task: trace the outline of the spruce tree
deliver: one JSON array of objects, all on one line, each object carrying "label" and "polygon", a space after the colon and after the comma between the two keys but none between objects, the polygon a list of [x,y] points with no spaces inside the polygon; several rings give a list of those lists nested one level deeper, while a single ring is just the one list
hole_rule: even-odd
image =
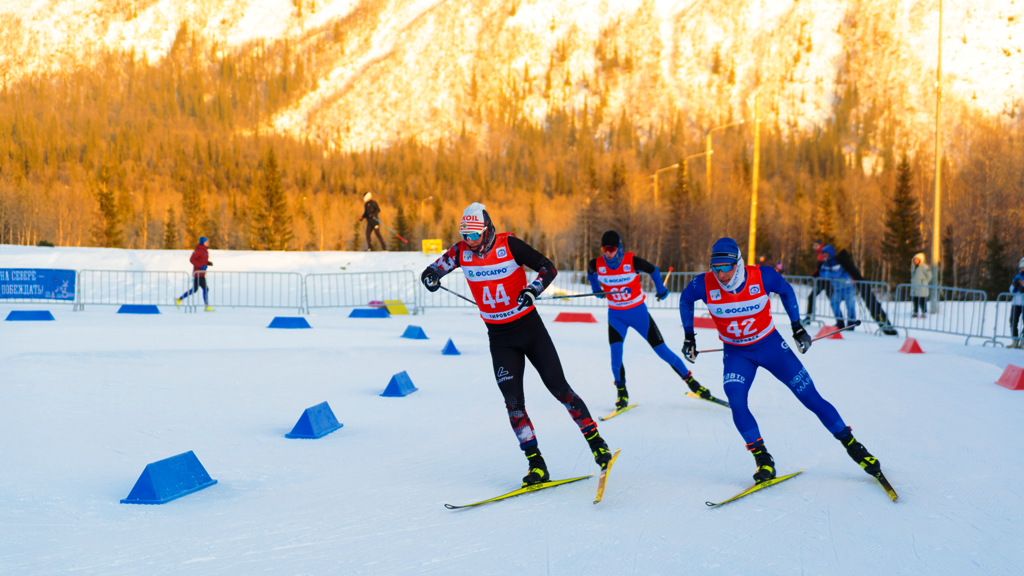
[{"label": "spruce tree", "polygon": [[990,299],[995,299],[1000,293],[1008,291],[1013,275],[1010,268],[1006,267],[1005,258],[1006,244],[1002,242],[999,236],[999,221],[995,220],[992,225],[990,237],[986,242],[986,254],[984,288]]},{"label": "spruce tree", "polygon": [[822,240],[826,245],[835,243],[835,210],[832,192],[830,184],[826,184],[824,188],[818,205],[816,234],[817,238]]},{"label": "spruce tree", "polygon": [[[397,233],[403,237],[408,239],[409,233],[409,220],[401,203],[397,203],[397,215],[395,225]],[[397,235],[392,235],[392,251],[403,251],[408,245],[401,241]]]},{"label": "spruce tree", "polygon": [[920,229],[921,217],[918,204],[912,193],[912,181],[913,177],[908,157],[904,152],[897,166],[896,183],[892,201],[885,218],[886,228],[882,245],[884,254],[892,269],[892,281],[896,283],[908,283],[910,279],[910,267],[913,256],[921,251],[922,245]]},{"label": "spruce tree", "polygon": [[124,237],[120,218],[114,193],[107,185],[100,183],[96,190],[96,196],[98,203],[97,221],[93,231],[94,241],[97,246],[118,248],[123,247]]},{"label": "spruce tree", "polygon": [[162,246],[163,249],[179,249],[179,237],[176,222],[176,217],[173,206],[168,206],[168,210],[164,225],[164,232]]},{"label": "spruce tree", "polygon": [[194,180],[190,179],[186,182],[182,200],[182,219],[186,238],[188,242],[198,242],[198,238],[205,235],[203,232],[204,209],[203,211],[202,200],[198,188]]},{"label": "spruce tree", "polygon": [[250,227],[250,247],[255,250],[285,250],[293,237],[291,229],[291,217],[288,211],[287,200],[282,186],[279,168],[274,150],[270,147],[263,161],[261,183],[254,189],[250,199],[250,209],[252,216]]}]

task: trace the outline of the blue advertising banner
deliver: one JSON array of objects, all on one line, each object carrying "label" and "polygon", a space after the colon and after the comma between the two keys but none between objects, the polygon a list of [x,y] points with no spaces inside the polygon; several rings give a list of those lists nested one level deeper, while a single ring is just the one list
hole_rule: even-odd
[{"label": "blue advertising banner", "polygon": [[75,297],[75,283],[76,275],[74,270],[48,269],[13,269],[5,268],[0,270],[0,299],[40,299],[73,301]]}]

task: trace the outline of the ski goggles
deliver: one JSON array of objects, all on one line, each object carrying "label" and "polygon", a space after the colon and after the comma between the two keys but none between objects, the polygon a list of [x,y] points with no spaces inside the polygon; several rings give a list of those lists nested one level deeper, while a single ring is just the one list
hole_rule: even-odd
[{"label": "ski goggles", "polygon": [[468,241],[476,241],[481,238],[483,234],[479,232],[469,232],[467,233],[463,233],[461,234],[464,239]]},{"label": "ski goggles", "polygon": [[737,266],[734,262],[730,264],[711,265],[711,271],[718,273],[725,273],[731,271]]},{"label": "ski goggles", "polygon": [[602,246],[601,249],[602,253],[609,256],[609,257],[614,255],[617,252],[618,248],[613,246]]}]

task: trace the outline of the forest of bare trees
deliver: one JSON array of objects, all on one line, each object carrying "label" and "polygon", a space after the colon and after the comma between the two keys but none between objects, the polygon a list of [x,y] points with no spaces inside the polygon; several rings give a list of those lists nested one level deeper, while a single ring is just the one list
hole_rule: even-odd
[{"label": "forest of bare trees", "polygon": [[[470,201],[484,201],[499,227],[515,233],[548,254],[560,267],[580,269],[597,251],[597,240],[608,227],[621,231],[627,246],[663,267],[701,269],[713,239],[729,234],[746,246],[752,171],[752,133],[748,125],[716,132],[710,192],[702,159],[660,173],[656,189],[652,174],[704,149],[704,131],[735,118],[696,116],[682,109],[656,125],[635,125],[624,112],[611,117],[603,98],[576,110],[552,109],[542,124],[526,120],[513,85],[498,106],[481,110],[491,130],[485,135],[461,133],[439,142],[398,141],[355,152],[334,152],[316,142],[291,140],[268,132],[261,123],[316,84],[304,71],[329,37],[298,52],[286,42],[260,43],[244,53],[218,57],[216,48],[204,48],[183,26],[167,58],[152,66],[141,63],[131,54],[109,54],[97,68],[34,77],[0,87],[0,242],[10,244],[144,248],[187,248],[204,234],[216,249],[293,250],[363,250],[359,219],[364,192],[372,190],[383,208],[381,219],[411,241],[394,249],[416,249],[423,238],[455,239],[458,216]],[[813,262],[809,244],[817,237],[850,251],[867,278],[896,281],[910,275],[905,256],[886,249],[886,234],[895,224],[916,229],[917,250],[930,254],[933,180],[932,134],[923,134],[914,142],[896,140],[900,109],[887,102],[862,102],[854,84],[837,97],[832,121],[806,132],[768,120],[761,124],[757,252],[771,262],[782,260],[788,273],[808,273]],[[1024,253],[1024,127],[952,110],[960,117],[956,131],[945,135],[943,166],[942,283],[966,287],[994,287]],[[891,217],[913,207],[905,219]]]}]

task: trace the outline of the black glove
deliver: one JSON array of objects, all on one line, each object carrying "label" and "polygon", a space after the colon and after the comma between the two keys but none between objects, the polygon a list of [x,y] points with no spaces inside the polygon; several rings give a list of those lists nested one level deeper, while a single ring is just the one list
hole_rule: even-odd
[{"label": "black glove", "polygon": [[656,300],[658,301],[662,301],[667,298],[669,294],[669,290],[667,289],[666,288],[664,292],[660,294],[656,294]]},{"label": "black glove", "polygon": [[213,265],[212,261],[208,261],[207,264],[207,266],[211,266]]},{"label": "black glove", "polygon": [[696,346],[695,333],[686,333],[682,352],[685,358],[692,363],[695,363],[698,353]]},{"label": "black glove", "polygon": [[523,289],[517,296],[517,301],[519,305],[518,309],[523,309],[533,305],[535,300],[539,294],[539,290],[532,284]]},{"label": "black glove", "polygon": [[421,280],[428,291],[435,292],[440,289],[440,277],[433,267],[428,267],[421,275]]},{"label": "black glove", "polygon": [[793,322],[792,325],[793,333],[793,337],[796,343],[798,350],[804,355],[811,346],[812,342],[811,338],[802,325],[798,322]]}]

